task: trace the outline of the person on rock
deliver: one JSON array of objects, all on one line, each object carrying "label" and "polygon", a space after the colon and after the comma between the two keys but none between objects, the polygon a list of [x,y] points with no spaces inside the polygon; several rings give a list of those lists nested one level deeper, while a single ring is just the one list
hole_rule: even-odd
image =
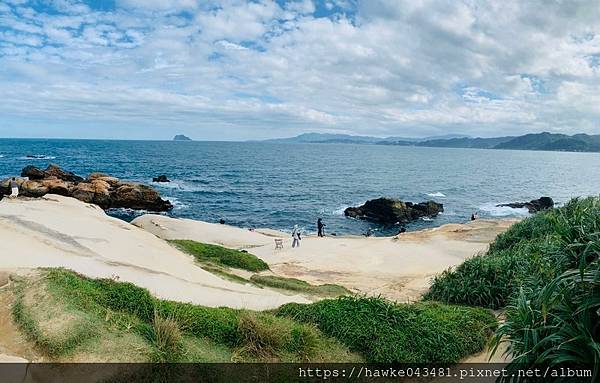
[{"label": "person on rock", "polygon": [[11,190],[11,194],[9,198],[13,199],[18,197],[19,193],[19,188],[15,177],[13,177],[10,182]]}]

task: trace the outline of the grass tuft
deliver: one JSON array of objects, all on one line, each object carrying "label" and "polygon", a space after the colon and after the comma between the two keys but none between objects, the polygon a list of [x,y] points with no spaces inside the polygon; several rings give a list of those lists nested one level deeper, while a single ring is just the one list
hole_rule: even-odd
[{"label": "grass tuft", "polygon": [[253,275],[250,279],[250,281],[258,285],[292,291],[300,292],[319,296],[330,297],[334,297],[351,294],[349,290],[342,286],[333,284],[313,285],[299,279],[276,276],[270,276]]},{"label": "grass tuft", "polygon": [[269,269],[268,264],[263,261],[259,258],[252,254],[219,246],[207,244],[189,240],[173,240],[168,241],[181,250],[193,256],[199,263],[206,263],[257,272]]}]

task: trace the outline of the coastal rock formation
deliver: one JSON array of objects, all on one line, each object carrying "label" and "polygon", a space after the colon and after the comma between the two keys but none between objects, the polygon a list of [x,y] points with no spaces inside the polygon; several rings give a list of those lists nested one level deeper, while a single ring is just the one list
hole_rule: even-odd
[{"label": "coastal rock formation", "polygon": [[397,199],[385,198],[377,198],[379,199],[370,200],[360,207],[349,207],[343,212],[346,216],[363,219],[385,224],[406,223],[417,219],[421,217],[433,217],[443,211],[443,205],[434,201],[428,201],[419,203],[405,202]]},{"label": "coastal rock formation", "polygon": [[[102,173],[92,173],[86,180],[55,165],[51,165],[45,170],[41,170],[33,166],[26,166],[21,173],[21,177],[28,177],[28,179],[17,179],[21,195],[29,197],[41,197],[47,194],[56,194],[75,198],[84,202],[98,204],[102,209],[115,208],[122,208],[141,209],[153,211],[166,211],[172,209],[172,205],[169,201],[161,199],[160,194],[150,186],[138,183],[120,181],[119,179]],[[0,193],[4,195],[10,194],[10,178],[0,182]]]},{"label": "coastal rock formation", "polygon": [[523,208],[527,208],[530,213],[535,213],[539,211],[549,209],[554,207],[554,200],[550,197],[540,197],[542,198],[532,200],[528,202],[518,202],[514,203],[502,204],[497,205],[497,207]]},{"label": "coastal rock formation", "polygon": [[21,175],[23,177],[27,177],[31,180],[39,180],[54,177],[61,180],[65,181],[74,182],[78,182],[83,181],[83,178],[76,175],[74,173],[65,171],[59,167],[51,164],[43,171],[39,169],[34,166],[27,166],[22,170]]},{"label": "coastal rock formation", "polygon": [[184,135],[177,135],[172,139],[175,141],[192,141],[192,139]]},{"label": "coastal rock formation", "polygon": [[153,182],[162,183],[166,183],[170,182],[166,175],[161,175],[157,177],[153,177]]}]

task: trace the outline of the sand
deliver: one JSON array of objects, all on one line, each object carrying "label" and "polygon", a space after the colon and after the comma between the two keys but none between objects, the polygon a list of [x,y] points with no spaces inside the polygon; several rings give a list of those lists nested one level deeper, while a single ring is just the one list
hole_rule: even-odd
[{"label": "sand", "polygon": [[[333,283],[342,285],[358,293],[370,295],[380,295],[399,302],[417,301],[428,288],[433,277],[448,268],[458,265],[466,259],[486,250],[493,239],[516,221],[512,220],[479,220],[462,224],[449,224],[434,229],[405,233],[397,237],[305,237],[299,248],[292,249],[290,235],[272,230],[260,230],[252,231],[225,225],[171,218],[158,215],[145,215],[134,220],[133,224],[165,239],[189,239],[237,249],[245,249],[267,262],[275,275],[302,279],[315,284]],[[274,238],[283,238],[285,249],[275,250]]]},{"label": "sand", "polygon": [[0,203],[0,271],[11,272],[42,267],[64,267],[91,277],[106,278],[130,282],[147,289],[157,297],[212,307],[222,306],[260,310],[274,308],[288,302],[309,302],[306,298],[299,295],[287,295],[274,291],[224,280],[200,268],[189,255],[182,253],[154,235],[125,222],[108,216],[97,206],[66,197],[53,195],[37,199],[3,199]]}]

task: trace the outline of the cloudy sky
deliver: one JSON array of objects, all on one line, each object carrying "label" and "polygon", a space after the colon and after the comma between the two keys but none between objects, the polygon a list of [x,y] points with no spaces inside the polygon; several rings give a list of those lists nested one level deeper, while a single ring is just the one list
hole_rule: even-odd
[{"label": "cloudy sky", "polygon": [[168,139],[179,132],[197,139],[242,139],[290,136],[308,131],[391,136],[423,136],[454,133],[489,136],[545,131],[600,133],[600,4],[596,1],[535,1],[295,0],[221,0],[0,0],[0,137],[62,137]]}]

